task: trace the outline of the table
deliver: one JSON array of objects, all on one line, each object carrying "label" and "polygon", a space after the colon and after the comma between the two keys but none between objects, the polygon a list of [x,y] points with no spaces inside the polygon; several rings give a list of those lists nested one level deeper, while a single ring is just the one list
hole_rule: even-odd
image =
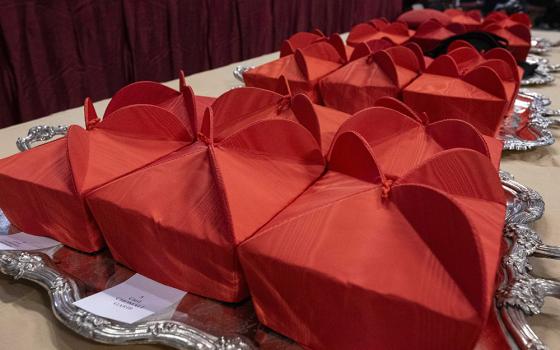
[{"label": "table", "polygon": [[[15,281],[3,275],[0,280],[0,348],[13,350],[28,349],[109,349],[162,349],[162,347],[146,345],[115,347],[98,344],[82,338],[66,328],[57,321],[52,314],[47,294],[42,288],[27,282]],[[503,170],[511,172],[519,182],[536,190],[543,196],[546,206],[544,217],[533,226],[547,244],[560,245],[560,147],[560,128],[552,132],[559,141],[555,145],[527,152],[509,152],[504,155],[501,166]],[[198,95],[217,96],[240,84],[232,75],[233,68],[238,65],[252,66],[261,64],[277,57],[277,52],[187,77],[187,81]],[[0,129],[0,157],[5,157],[18,152],[15,143],[18,136],[25,136],[31,126],[42,124],[54,125],[61,124],[75,124],[84,125],[81,107],[53,114],[37,120]],[[547,298],[542,314],[530,318],[530,323],[537,334],[551,349],[560,348],[560,300]],[[535,274],[547,278],[560,278],[560,261],[554,261],[532,258]],[[554,108],[560,108],[560,74],[557,83],[549,86],[532,88],[552,98]],[[549,32],[533,31],[534,35],[560,41],[560,32]],[[560,63],[560,48],[554,48],[547,56],[554,63]],[[103,100],[94,104],[99,115],[103,114],[109,100]],[[164,83],[178,90],[178,80]]]}]

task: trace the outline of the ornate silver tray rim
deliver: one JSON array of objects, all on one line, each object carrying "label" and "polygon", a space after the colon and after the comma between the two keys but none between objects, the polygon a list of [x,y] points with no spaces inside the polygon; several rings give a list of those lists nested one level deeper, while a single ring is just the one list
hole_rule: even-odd
[{"label": "ornate silver tray rim", "polygon": [[545,297],[560,297],[560,283],[556,281],[537,277],[531,274],[532,267],[527,259],[531,256],[553,259],[560,259],[560,247],[552,246],[544,244],[537,233],[529,226],[535,221],[542,217],[544,210],[544,202],[537,192],[516,182],[511,174],[504,172],[500,172],[503,187],[522,202],[517,204],[526,207],[521,210],[517,208],[508,208],[504,230],[504,238],[508,245],[508,249],[502,260],[502,267],[504,271],[504,277],[496,292],[496,304],[501,320],[516,343],[521,349],[544,350],[549,349],[533,331],[527,322],[527,316],[533,316],[540,313],[543,306]]},{"label": "ornate silver tray rim", "polygon": [[24,137],[19,137],[16,142],[16,145],[19,151],[25,151],[30,149],[34,143],[40,142],[47,141],[57,136],[62,136],[66,134],[68,130],[68,127],[64,125],[53,126],[43,125],[32,126],[28,131],[28,134]]},{"label": "ornate silver tray rim", "polygon": [[539,65],[536,69],[534,74],[528,77],[521,80],[521,86],[533,86],[544,85],[549,84],[555,81],[555,77],[550,73],[553,72],[549,70],[544,66]]},{"label": "ornate silver tray rim", "polygon": [[552,73],[556,73],[560,71],[560,64],[552,64],[547,58],[536,55],[530,53],[526,59],[526,63],[531,64],[537,64],[537,67],[533,75],[527,78],[521,80],[521,86],[542,85],[548,84],[556,80]]},{"label": "ornate silver tray rim", "polygon": [[[0,251],[0,272],[18,279],[25,279],[37,283],[48,291],[52,304],[53,313],[63,324],[84,337],[103,343],[113,344],[158,343],[181,349],[245,350],[254,348],[250,342],[241,337],[224,337],[208,333],[180,322],[169,320],[153,320],[130,325],[100,317],[78,308],[72,303],[80,298],[80,293],[75,281],[58,271],[48,256],[39,252]],[[496,305],[503,323],[517,344],[523,349],[542,349],[546,348],[527,324],[525,317],[539,313],[545,296],[560,296],[560,287],[556,282],[534,277],[529,273],[531,269],[526,257],[533,255],[549,258],[560,258],[560,248],[545,245],[534,231],[528,225],[541,217],[544,211],[544,202],[539,194],[515,181],[512,176],[505,172],[500,172],[503,188],[515,198],[508,206],[504,235],[510,248],[503,258],[503,265],[506,277],[496,292]],[[64,135],[68,128],[64,126],[38,126],[31,129],[26,137],[18,139],[18,148],[23,151],[31,148],[35,142],[46,141],[58,135]],[[535,118],[544,118],[548,115],[559,115],[560,111],[555,111],[545,108],[550,104],[550,100],[537,93],[522,89],[521,94],[534,98],[531,104]],[[0,210],[0,232],[9,224]]]}]

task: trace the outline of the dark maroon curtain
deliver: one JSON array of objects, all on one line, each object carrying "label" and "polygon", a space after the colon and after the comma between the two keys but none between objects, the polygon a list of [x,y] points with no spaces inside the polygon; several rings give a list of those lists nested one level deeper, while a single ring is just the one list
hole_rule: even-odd
[{"label": "dark maroon curtain", "polygon": [[376,17],[396,18],[401,10],[401,1],[378,0],[111,0],[0,0],[0,128],[80,105],[87,96],[97,100],[111,96],[121,87],[134,81],[143,80],[167,81],[176,77],[180,68],[189,74],[217,67],[277,50],[283,39],[296,32],[318,28],[327,33],[348,31],[354,24]]}]

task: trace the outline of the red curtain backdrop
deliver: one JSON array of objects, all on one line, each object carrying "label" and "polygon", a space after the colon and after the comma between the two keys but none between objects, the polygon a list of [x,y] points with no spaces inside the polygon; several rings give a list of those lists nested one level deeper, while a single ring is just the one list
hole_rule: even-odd
[{"label": "red curtain backdrop", "polygon": [[375,17],[395,18],[401,13],[402,1],[388,0],[116,0],[0,0],[0,127],[26,121],[80,105],[87,96],[97,100],[109,97],[126,84],[140,80],[166,81],[177,77],[178,70],[182,69],[189,74],[217,67],[277,50],[283,39],[296,32],[318,28],[327,34],[348,31],[353,25]]}]

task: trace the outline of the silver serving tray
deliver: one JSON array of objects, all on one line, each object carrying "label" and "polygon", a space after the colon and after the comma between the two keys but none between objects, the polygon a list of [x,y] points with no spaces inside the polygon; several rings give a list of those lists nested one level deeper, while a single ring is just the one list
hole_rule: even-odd
[{"label": "silver serving tray", "polygon": [[537,64],[538,66],[535,71],[533,75],[521,80],[521,86],[542,85],[546,85],[556,80],[552,73],[560,72],[560,64],[554,64],[550,63],[548,59],[531,53],[526,57],[526,63],[531,64]]},{"label": "silver serving tray", "polygon": [[[546,85],[551,83],[555,81],[555,76],[552,74],[560,71],[560,64],[550,64],[547,59],[535,55],[531,55],[526,59],[527,63],[537,63],[538,67],[536,69],[534,74],[528,77],[521,80],[521,86],[533,86]],[[243,74],[244,72],[253,68],[253,67],[240,66],[236,66],[233,71],[233,74],[236,79],[244,84]]]},{"label": "silver serving tray", "polygon": [[[560,115],[560,111],[551,109],[547,107],[550,103],[550,100],[542,95],[528,90],[521,89],[514,103],[514,107],[512,113],[505,118],[499,137],[504,143],[504,150],[513,151],[524,151],[553,144],[555,140],[549,129],[560,126],[560,119],[555,118]],[[524,128],[523,123],[527,123]]]},{"label": "silver serving tray", "polygon": [[[272,350],[289,349],[301,349],[297,344],[259,324],[250,301],[238,304],[227,304],[188,294],[175,309],[131,325],[118,322],[97,316],[73,306],[74,301],[115,285],[127,279],[133,272],[114,261],[107,250],[96,254],[84,254],[67,247],[61,247],[57,250],[28,252],[0,251],[0,272],[18,279],[25,279],[38,283],[49,292],[55,317],[68,327],[86,338],[109,344],[158,343],[181,349],[212,349],[221,350],[250,349],[260,347]],[[500,317],[504,333],[513,345],[522,349],[545,348],[526,322],[525,317],[538,313],[544,297],[556,293],[555,282],[533,277],[529,274],[530,268],[526,260],[519,262],[518,257],[546,253],[545,257],[560,257],[560,248],[543,245],[528,225],[542,215],[545,206],[540,195],[516,182],[509,174],[502,172],[501,177],[504,189],[508,197],[508,207],[504,235],[510,247],[503,264],[507,278],[503,280],[497,292],[495,311]],[[27,136],[18,139],[17,146],[22,151],[30,149],[35,142],[42,142],[66,133],[66,126],[37,126],[30,129]],[[558,111],[547,109],[550,100],[536,92],[521,90],[522,95],[531,98],[530,104],[518,107],[529,108],[536,115],[559,115]],[[0,211],[0,235],[15,231]],[[521,243],[530,236],[535,243],[532,247],[527,247]],[[528,282],[533,295],[518,297],[519,293],[525,292]],[[512,270],[513,262],[518,266],[524,266],[525,270]]]},{"label": "silver serving tray", "polygon": [[[44,251],[23,252],[19,251],[0,251],[0,272],[13,278],[32,281],[45,288],[50,297],[54,316],[66,326],[86,338],[108,344],[137,344],[148,343],[163,344],[178,349],[201,350],[243,350],[261,348],[276,350],[301,349],[297,344],[259,324],[250,301],[237,304],[221,303],[188,293],[174,309],[133,324],[126,324],[97,316],[74,306],[73,301],[111,287],[129,278],[134,272],[115,262],[107,250],[94,254],[85,254],[64,246]],[[537,234],[529,225],[543,215],[544,202],[538,193],[518,183],[507,173],[501,171],[500,175],[507,198],[507,209],[504,236],[509,248],[503,259],[504,278],[497,290],[494,309],[500,320],[504,336],[511,344],[512,348],[529,349],[547,349],[531,329],[525,317],[540,313],[544,297],[560,295],[560,286],[557,282],[532,276],[527,257],[532,255],[560,259],[560,248],[543,244]],[[17,232],[0,211],[0,233],[5,234]]]},{"label": "silver serving tray", "polygon": [[544,54],[548,52],[553,47],[557,47],[560,43],[559,41],[554,42],[548,39],[539,37],[535,37],[531,39],[531,45],[530,52],[533,53],[540,54]]},{"label": "silver serving tray", "polygon": [[532,75],[528,77],[521,80],[521,86],[535,86],[546,85],[551,83],[555,81],[555,77],[543,66],[539,66]]}]

